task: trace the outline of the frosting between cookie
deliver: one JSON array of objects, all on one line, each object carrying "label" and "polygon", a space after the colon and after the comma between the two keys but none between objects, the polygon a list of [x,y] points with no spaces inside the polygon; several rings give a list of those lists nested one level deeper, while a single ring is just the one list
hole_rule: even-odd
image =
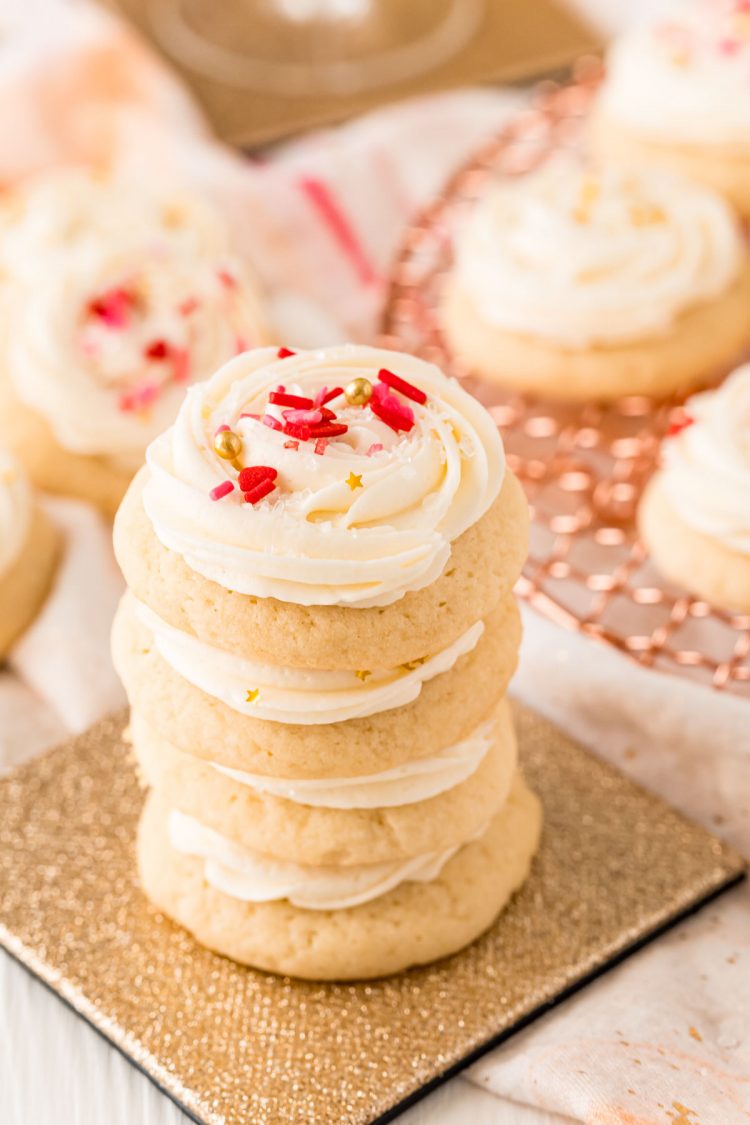
[{"label": "frosting between cookie", "polygon": [[739,271],[743,252],[739,230],[726,204],[711,192],[658,171],[624,172],[615,169],[589,170],[562,158],[521,181],[495,186],[478,202],[458,240],[455,269],[457,281],[487,322],[507,331],[573,347],[638,339],[668,331],[683,310],[726,291]]},{"label": "frosting between cookie", "polygon": [[[501,489],[505,458],[498,430],[482,406],[432,364],[399,353],[355,344],[277,357],[276,349],[259,349],[229,362],[209,381],[190,390],[173,427],[148,447],[149,478],[143,493],[144,508],[162,545],[180,554],[193,570],[231,591],[304,605],[384,606],[432,583],[445,568],[453,540],[483,516]],[[367,406],[349,405],[342,395],[328,403],[347,431],[322,442],[291,438],[283,429],[284,409],[270,405],[269,395],[283,385],[286,393],[311,398],[361,377],[375,383],[382,368],[388,368],[426,394],[426,403],[402,400],[412,419],[408,430],[396,430]],[[217,456],[213,442],[221,427],[229,426],[242,440],[244,467],[264,466],[278,473],[273,491],[258,503],[244,503],[234,468]],[[231,492],[217,502],[210,497],[218,486]]]},{"label": "frosting between cookie", "polygon": [[0,577],[8,571],[19,557],[29,532],[31,517],[31,494],[28,482],[15,461],[6,451],[0,449]]},{"label": "frosting between cookie", "polygon": [[293,905],[308,910],[331,910],[348,909],[380,897],[404,882],[429,882],[436,878],[447,862],[459,849],[454,847],[396,862],[345,867],[323,866],[304,866],[276,861],[235,843],[178,810],[170,812],[168,828],[171,845],[178,851],[204,860],[204,873],[207,882],[222,893],[242,901],[260,903],[286,899]]},{"label": "frosting between cookie", "polygon": [[435,755],[414,760],[375,775],[327,779],[292,779],[253,774],[212,763],[215,769],[237,782],[258,791],[305,806],[336,809],[370,809],[400,807],[430,799],[459,785],[477,770],[494,743],[495,723],[491,720],[482,724],[467,738]]},{"label": "frosting between cookie", "polygon": [[260,320],[255,294],[241,266],[230,254],[228,234],[219,215],[199,198],[167,191],[147,192],[139,185],[98,180],[83,172],[65,171],[44,176],[20,197],[21,214],[8,220],[3,240],[2,264],[9,281],[5,294],[9,371],[20,401],[44,417],[62,447],[80,455],[102,455],[127,470],[139,467],[147,444],[174,420],[187,383],[206,377],[230,357],[257,342]]},{"label": "frosting between cookie", "polygon": [[662,446],[663,466],[663,485],[673,507],[688,526],[719,541],[731,550],[750,556],[750,363],[736,370],[719,388],[694,396],[687,401],[685,409],[692,422],[673,436],[666,438]]},{"label": "frosting between cookie", "polygon": [[670,143],[690,143],[712,146],[750,143],[750,13],[734,0],[706,0],[702,3],[683,4],[668,18],[632,29],[616,42],[608,54],[606,80],[600,95],[600,105],[605,115],[644,135]]},{"label": "frosting between cookie", "polygon": [[351,671],[290,668],[253,661],[216,648],[168,624],[145,605],[134,600],[136,615],[151,632],[159,654],[177,674],[201,690],[242,714],[267,721],[308,725],[329,724],[368,716],[409,704],[419,696],[424,683],[452,668],[460,657],[474,649],[484,630],[484,622],[478,622],[446,649],[441,652],[395,668]]}]

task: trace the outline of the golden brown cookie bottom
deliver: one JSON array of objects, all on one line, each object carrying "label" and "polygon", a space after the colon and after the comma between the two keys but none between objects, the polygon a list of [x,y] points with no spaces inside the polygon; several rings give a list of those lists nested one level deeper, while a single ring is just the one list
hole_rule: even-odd
[{"label": "golden brown cookie bottom", "polygon": [[152,792],[147,800],[139,829],[138,860],[143,890],[158,908],[192,932],[201,944],[240,963],[275,973],[316,980],[354,980],[383,976],[452,954],[485,932],[525,879],[541,835],[541,805],[518,775],[505,807],[496,815],[483,836],[461,848],[430,883],[404,883],[375,900],[347,910],[313,911],[295,907],[286,901],[258,904],[245,903],[219,892],[205,881],[203,861],[177,853],[170,845],[167,830],[168,805]]}]

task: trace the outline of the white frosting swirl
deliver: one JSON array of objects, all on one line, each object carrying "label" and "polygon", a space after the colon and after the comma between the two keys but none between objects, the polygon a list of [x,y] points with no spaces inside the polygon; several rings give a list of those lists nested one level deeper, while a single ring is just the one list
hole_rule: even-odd
[{"label": "white frosting swirl", "polygon": [[[182,555],[192,569],[230,590],[305,605],[383,606],[435,581],[447,563],[451,542],[484,514],[499,492],[504,472],[504,453],[498,432],[488,413],[453,380],[448,380],[435,366],[402,354],[364,346],[346,345],[277,358],[276,349],[258,349],[227,364],[210,381],[189,391],[173,428],[150,446],[147,457],[151,475],[143,494],[144,508],[161,543]],[[268,395],[279,386],[311,398],[324,387],[344,386],[360,375],[374,382],[380,368],[389,368],[427,394],[425,405],[402,399],[413,410],[414,424],[409,432],[395,432],[367,406],[349,406],[342,397],[330,403],[348,432],[329,441],[322,456],[315,453],[313,441],[290,442],[286,435],[243,413],[267,413]],[[259,504],[245,504],[238,489],[217,503],[208,494],[224,481],[237,482],[236,472],[214,452],[214,435],[221,425],[229,425],[244,439],[244,462],[251,466],[270,466],[278,471],[277,489]]]},{"label": "white frosting swirl", "polygon": [[494,743],[495,723],[491,720],[482,724],[467,738],[433,756],[414,760],[374,775],[328,779],[292,779],[253,774],[213,763],[214,768],[231,779],[255,790],[305,806],[338,809],[373,809],[398,807],[428,800],[461,784],[477,770]]},{"label": "white frosting swirl", "polygon": [[617,40],[608,55],[606,79],[600,94],[600,105],[604,114],[641,134],[670,144],[683,143],[710,145],[750,145],[750,12],[735,0],[701,0],[697,3],[680,4],[670,17],[636,27]]},{"label": "white frosting swirl", "polygon": [[166,191],[145,191],[143,185],[99,180],[81,170],[50,173],[31,186],[19,200],[21,212],[7,222],[0,258],[9,282],[5,293],[9,368],[19,398],[46,419],[60,444],[73,453],[104,456],[128,469],[139,467],[147,444],[171,423],[183,398],[186,383],[205,378],[230,357],[258,342],[261,322],[256,297],[242,265],[231,256],[229,235],[220,216],[199,198]]},{"label": "white frosting swirl", "polygon": [[256,662],[216,648],[168,624],[143,603],[135,602],[136,615],[152,633],[157,650],[166,663],[182,678],[241,714],[272,722],[308,725],[330,724],[369,716],[409,704],[419,696],[424,683],[452,668],[460,657],[474,649],[484,630],[484,622],[478,622],[442,652],[394,668],[350,670],[322,670],[286,667]]},{"label": "white frosting swirl", "polygon": [[173,809],[169,818],[169,836],[172,847],[181,853],[204,859],[205,880],[222,893],[245,902],[262,903],[286,899],[294,906],[311,910],[333,910],[348,909],[380,897],[404,882],[429,882],[436,878],[449,859],[458,851],[457,847],[414,857],[404,861],[343,867],[337,866],[305,866],[277,861],[229,840],[186,814]]},{"label": "white frosting swirl", "polygon": [[477,204],[458,243],[455,269],[459,284],[487,322],[508,331],[575,347],[629,340],[665,332],[685,309],[725,291],[737,275],[743,252],[739,230],[726,204],[711,192],[658,171],[624,172],[614,169],[588,170],[560,158],[528,178],[496,186]]},{"label": "white frosting swirl", "polygon": [[20,555],[29,533],[32,507],[30,487],[26,478],[13,458],[4,450],[0,448],[0,577],[8,572]]},{"label": "white frosting swirl", "polygon": [[693,422],[674,436],[666,438],[662,447],[663,465],[663,484],[672,505],[684,522],[696,530],[717,540],[730,549],[744,555],[750,555],[750,363],[738,369],[717,389],[694,396],[687,401],[685,410]]}]

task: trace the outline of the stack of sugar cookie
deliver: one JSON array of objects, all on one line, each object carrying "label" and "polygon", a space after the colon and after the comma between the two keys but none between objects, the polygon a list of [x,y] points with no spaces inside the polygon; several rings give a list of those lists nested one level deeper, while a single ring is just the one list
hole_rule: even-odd
[{"label": "stack of sugar cookie", "polygon": [[403,354],[350,345],[308,352],[262,349],[239,356],[189,392],[173,427],[153,443],[115,521],[115,547],[129,586],[114,627],[113,652],[132,705],[131,738],[144,779],[151,787],[140,826],[139,863],[142,885],[153,902],[210,948],[253,966],[301,977],[338,980],[378,976],[454,952],[486,929],[525,878],[540,835],[541,808],[518,772],[512,721],[503,695],[516,664],[521,622],[511,591],[525,557],[528,515],[521,487],[507,468],[498,431],[483,407],[433,366]]}]

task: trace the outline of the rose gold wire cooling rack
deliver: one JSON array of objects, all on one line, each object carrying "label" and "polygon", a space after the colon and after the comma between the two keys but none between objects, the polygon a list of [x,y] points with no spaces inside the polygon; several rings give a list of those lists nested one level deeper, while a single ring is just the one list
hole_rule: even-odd
[{"label": "rose gold wire cooling rack", "polygon": [[553,151],[580,146],[582,126],[599,78],[599,63],[584,59],[569,85],[543,84],[528,107],[451,178],[444,191],[415,218],[406,233],[394,267],[383,325],[383,344],[423,356],[469,382],[472,390],[489,408],[503,432],[508,462],[523,482],[533,514],[530,555],[516,591],[549,618],[570,629],[609,644],[642,665],[671,672],[731,694],[750,697],[750,615],[728,615],[665,581],[651,564],[635,530],[635,511],[642,488],[655,466],[662,435],[682,411],[678,401],[657,404],[644,397],[628,397],[613,405],[562,406],[480,384],[449,352],[436,316],[441,283],[452,262],[452,236],[455,226],[492,177],[521,175],[540,165]]}]

